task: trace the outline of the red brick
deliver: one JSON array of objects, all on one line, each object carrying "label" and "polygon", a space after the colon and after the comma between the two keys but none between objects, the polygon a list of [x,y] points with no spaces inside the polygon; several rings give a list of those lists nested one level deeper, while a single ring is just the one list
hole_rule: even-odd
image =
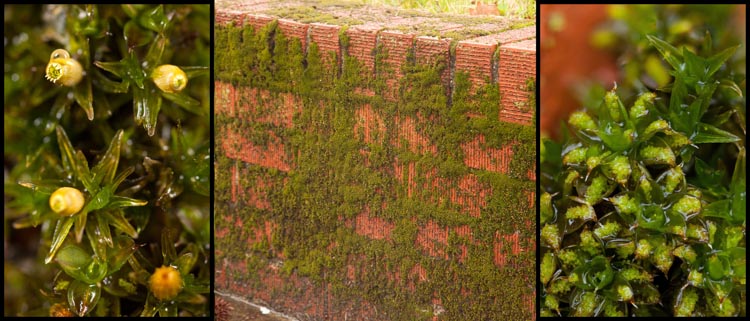
[{"label": "red brick", "polygon": [[[370,104],[365,104],[356,110],[355,114],[354,135],[363,135],[364,143],[382,143],[385,132],[385,124],[381,116],[373,110]],[[375,139],[377,136],[377,142]]]},{"label": "red brick", "polygon": [[368,237],[372,239],[384,240],[390,240],[391,233],[395,226],[394,224],[384,219],[370,215],[370,209],[367,205],[362,212],[350,223],[347,226],[353,225],[356,233],[360,235]]},{"label": "red brick", "polygon": [[244,24],[252,26],[255,30],[258,30],[277,19],[270,16],[258,14],[246,14],[244,20]]},{"label": "red brick", "polygon": [[232,84],[220,81],[215,81],[215,99],[214,101],[215,113],[221,114],[235,115],[236,97],[236,93],[235,88]]},{"label": "red brick", "polygon": [[445,249],[447,245],[448,229],[439,225],[430,219],[427,223],[420,227],[415,241],[416,245],[426,251],[429,256],[448,259]]},{"label": "red brick", "polygon": [[406,34],[395,31],[384,31],[379,34],[379,43],[387,54],[387,58],[383,59],[383,63],[391,73],[383,73],[379,65],[378,70],[378,77],[387,77],[385,80],[387,90],[383,93],[385,98],[394,101],[398,99],[399,81],[403,75],[401,68],[406,62],[408,52],[413,49],[415,36],[410,34]]},{"label": "red brick", "polygon": [[415,45],[415,55],[417,64],[432,65],[439,60],[446,66],[441,75],[442,82],[448,91],[451,78],[449,65],[450,61],[450,49],[451,39],[441,39],[432,37],[421,36],[416,38]]},{"label": "red brick", "polygon": [[242,26],[246,14],[240,11],[232,10],[217,10],[215,14],[215,23],[218,25],[227,24],[231,23],[235,26]]},{"label": "red brick", "polygon": [[232,166],[231,173],[231,201],[233,202],[237,202],[239,194],[240,187],[239,184],[239,175],[238,170],[236,164],[234,165],[236,166]]},{"label": "red brick", "polygon": [[[338,68],[341,57],[341,50],[339,40],[339,34],[340,26],[331,25],[316,23],[310,23],[310,40],[318,46],[322,61],[326,65],[328,69],[336,71],[334,75],[338,74]],[[335,54],[335,59],[330,56],[331,52]]]},{"label": "red brick", "polygon": [[527,90],[527,79],[536,79],[536,39],[507,44],[500,47],[498,74],[501,96],[499,120],[504,121],[528,125],[532,125],[533,113],[536,107],[528,105],[528,98],[530,93]]},{"label": "red brick", "polygon": [[375,64],[375,52],[377,41],[377,36],[380,29],[376,27],[368,26],[358,26],[360,25],[348,28],[345,33],[349,39],[347,51],[348,55],[358,60],[363,65],[364,69],[363,71],[366,76],[374,76]]},{"label": "red brick", "polygon": [[232,17],[229,11],[220,9],[215,11],[215,24],[217,25],[221,25],[228,24],[231,20],[232,22]]},{"label": "red brick", "polygon": [[277,127],[291,128],[293,125],[293,119],[296,114],[301,112],[302,108],[302,101],[301,97],[292,93],[272,93],[270,90],[247,87],[241,87],[236,90],[239,91],[239,102],[241,106],[238,117],[245,119],[250,122],[271,124]]},{"label": "red brick", "polygon": [[502,45],[523,40],[531,39],[536,37],[536,26],[527,27],[505,31],[501,33],[488,35],[474,38],[466,40],[469,42],[480,44],[489,44]]},{"label": "red brick", "polygon": [[224,129],[221,143],[227,157],[270,168],[274,168],[286,172],[292,168],[287,159],[284,145],[280,141],[273,132],[269,132],[270,138],[269,144],[265,146],[257,146],[232,129]]},{"label": "red brick", "polygon": [[469,74],[469,78],[472,84],[471,90],[474,90],[479,87],[488,83],[492,78],[492,58],[497,46],[496,44],[478,43],[467,40],[458,42],[456,49],[455,66],[456,73],[461,72],[465,72]]},{"label": "red brick", "polygon": [[[431,142],[428,137],[420,133],[417,129],[417,124],[429,122],[419,115],[416,120],[411,116],[397,116],[394,120],[397,124],[397,134],[391,143],[395,146],[408,149],[415,153],[437,155],[437,147],[433,144]],[[406,140],[409,144],[409,146],[401,146],[401,140]]]},{"label": "red brick", "polygon": [[485,136],[480,134],[470,141],[462,144],[461,147],[464,153],[464,164],[469,167],[477,169],[503,173],[507,174],[509,169],[509,165],[513,155],[513,146],[517,143],[511,143],[501,148],[492,148],[485,145]]},{"label": "red brick", "polygon": [[278,19],[278,28],[285,37],[290,38],[298,39],[299,40],[304,51],[306,47],[307,36],[309,25],[291,20],[283,19]]}]

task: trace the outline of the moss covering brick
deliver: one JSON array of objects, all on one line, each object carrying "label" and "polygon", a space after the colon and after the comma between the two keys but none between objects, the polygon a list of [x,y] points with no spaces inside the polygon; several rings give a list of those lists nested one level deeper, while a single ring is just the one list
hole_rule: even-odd
[{"label": "moss covering brick", "polygon": [[215,122],[216,140],[215,169],[216,289],[249,297],[291,315],[306,315],[315,320],[342,319],[394,320],[443,320],[530,319],[534,317],[535,234],[534,189],[535,129],[530,124],[500,121],[502,90],[491,70],[502,65],[493,46],[478,52],[490,66],[458,68],[459,54],[470,54],[468,45],[450,54],[455,42],[363,27],[300,23],[218,10],[215,31]]}]

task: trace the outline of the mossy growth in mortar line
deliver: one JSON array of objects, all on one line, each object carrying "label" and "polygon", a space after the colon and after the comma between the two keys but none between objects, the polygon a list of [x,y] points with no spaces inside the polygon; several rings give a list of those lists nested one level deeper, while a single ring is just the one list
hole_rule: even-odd
[{"label": "mossy growth in mortar line", "polygon": [[[252,87],[269,93],[254,109],[281,110],[287,94],[299,98],[301,105],[289,128],[262,123],[247,115],[235,117],[217,113],[214,121],[219,138],[229,129],[253,142],[267,142],[269,131],[274,133],[295,165],[287,172],[227,158],[221,140],[216,143],[215,229],[229,231],[226,237],[216,239],[217,261],[244,262],[249,272],[230,276],[249,285],[261,287],[259,274],[278,255],[285,258],[280,270],[287,276],[294,274],[308,278],[320,287],[328,283],[337,300],[355,302],[364,300],[376,306],[379,320],[432,320],[433,312],[432,297],[440,298],[445,311],[439,315],[444,320],[529,319],[533,308],[507,298],[532,298],[535,254],[530,250],[511,256],[511,244],[504,242],[500,252],[508,254],[505,267],[496,266],[493,259],[497,236],[518,233],[522,248],[533,249],[534,234],[534,209],[528,204],[527,193],[533,192],[535,184],[526,175],[535,160],[535,128],[499,121],[499,86],[490,82],[472,90],[468,74],[457,72],[452,100],[440,76],[448,64],[442,60],[429,65],[415,64],[412,54],[400,70],[386,64],[387,51],[380,47],[376,51],[376,77],[368,77],[363,64],[342,50],[341,71],[325,61],[337,61],[334,52],[321,52],[315,43],[310,43],[305,56],[298,39],[286,37],[271,24],[257,30],[249,26],[240,28],[229,25],[216,27],[216,80],[238,87]],[[461,146],[481,134],[485,136],[484,148],[500,148],[512,143],[514,156],[508,174],[467,168]],[[460,205],[438,199],[452,188],[460,192],[458,181],[467,175],[475,175],[480,187],[491,189],[478,217],[469,216]],[[428,256],[416,243],[419,230],[430,221],[450,230],[447,245],[435,244],[448,258]],[[370,217],[378,217],[394,226],[388,239],[372,239],[358,234],[344,222],[354,222],[366,206]],[[417,122],[417,129],[437,150],[436,154],[414,152],[398,133],[398,118],[430,119]],[[368,142],[354,132],[358,109],[367,104],[384,119],[385,131],[372,130],[375,138]],[[406,168],[414,162],[416,191],[409,197],[408,178],[395,176],[394,164]],[[262,188],[270,205],[264,210],[247,204],[255,188]],[[262,230],[268,220],[277,226],[270,242],[258,239],[251,247],[247,240],[256,240],[256,229]],[[232,169],[238,172],[241,193],[236,203],[231,200]],[[401,73],[395,102],[383,97],[394,90],[384,80]],[[434,169],[445,184],[434,188],[426,173]],[[473,233],[471,239],[457,234],[451,228],[469,226]],[[357,271],[354,281],[347,278],[347,264]],[[459,261],[461,244],[467,248],[466,260]],[[426,280],[420,280],[416,271],[426,270]],[[375,91],[370,98],[357,88]],[[349,44],[344,32],[340,34],[342,44]],[[278,296],[297,295],[292,291]],[[478,116],[466,118],[468,112]]]}]

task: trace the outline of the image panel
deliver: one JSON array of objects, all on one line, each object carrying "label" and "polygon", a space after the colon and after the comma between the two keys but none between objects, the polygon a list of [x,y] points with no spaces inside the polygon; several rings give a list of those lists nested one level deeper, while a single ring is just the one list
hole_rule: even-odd
[{"label": "image panel", "polygon": [[536,1],[501,1],[489,3],[466,1],[241,1],[217,1],[215,13],[214,105],[215,151],[214,221],[216,256],[215,288],[217,320],[350,320],[535,320],[536,230]]},{"label": "image panel", "polygon": [[147,5],[4,5],[4,38],[4,316],[178,316],[209,317],[213,308],[211,289],[213,283],[210,176],[210,124],[211,5]]},{"label": "image panel", "polygon": [[600,316],[746,316],[746,7],[742,5],[546,5],[540,5],[540,188],[539,271],[540,317]]}]

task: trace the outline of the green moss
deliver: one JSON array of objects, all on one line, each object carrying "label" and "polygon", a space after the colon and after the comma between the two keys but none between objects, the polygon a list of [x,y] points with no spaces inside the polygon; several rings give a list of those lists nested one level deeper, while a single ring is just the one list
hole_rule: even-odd
[{"label": "green moss", "polygon": [[322,23],[336,25],[359,25],[365,23],[361,20],[353,18],[329,14],[310,6],[288,6],[284,7],[273,8],[262,12],[265,14],[275,16],[283,19],[287,19],[302,23]]}]

